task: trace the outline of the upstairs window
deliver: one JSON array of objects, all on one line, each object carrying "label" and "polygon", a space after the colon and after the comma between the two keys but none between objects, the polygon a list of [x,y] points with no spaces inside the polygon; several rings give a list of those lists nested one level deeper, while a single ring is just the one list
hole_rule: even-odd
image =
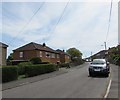
[{"label": "upstairs window", "polygon": [[19,55],[20,58],[23,58],[23,52],[20,52]]},{"label": "upstairs window", "polygon": [[48,52],[46,52],[46,57],[50,58],[50,53]]},{"label": "upstairs window", "polygon": [[55,58],[55,54],[53,52],[51,56],[53,58]]},{"label": "upstairs window", "polygon": [[40,57],[42,57],[42,51],[40,51],[39,54]]},{"label": "upstairs window", "polygon": [[57,54],[57,58],[59,58],[59,54]]}]

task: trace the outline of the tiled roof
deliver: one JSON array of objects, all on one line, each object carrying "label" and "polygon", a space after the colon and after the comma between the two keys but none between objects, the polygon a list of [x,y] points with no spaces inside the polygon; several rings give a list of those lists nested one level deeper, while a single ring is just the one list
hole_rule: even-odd
[{"label": "tiled roof", "polygon": [[5,44],[1,42],[0,42],[0,47],[4,47],[7,48],[9,46]]},{"label": "tiled roof", "polygon": [[51,52],[55,53],[59,53],[58,52],[54,50],[47,46],[43,46],[43,45],[32,42],[30,43],[25,45],[21,47],[14,50],[12,51],[19,51],[32,50],[38,50]]},{"label": "tiled roof", "polygon": [[64,54],[70,56],[68,53],[64,52],[64,50],[57,49],[56,51],[62,54]]}]

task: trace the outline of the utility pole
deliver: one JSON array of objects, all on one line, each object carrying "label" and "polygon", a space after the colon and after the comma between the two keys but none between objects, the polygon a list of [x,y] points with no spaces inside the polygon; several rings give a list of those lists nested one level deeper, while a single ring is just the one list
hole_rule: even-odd
[{"label": "utility pole", "polygon": [[92,60],[92,51],[91,53],[91,62]]},{"label": "utility pole", "polygon": [[107,51],[106,42],[104,42],[105,47],[105,51],[106,49]]}]

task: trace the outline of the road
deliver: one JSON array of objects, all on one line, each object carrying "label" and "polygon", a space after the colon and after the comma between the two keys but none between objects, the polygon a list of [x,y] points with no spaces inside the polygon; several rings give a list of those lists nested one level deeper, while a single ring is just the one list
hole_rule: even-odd
[{"label": "road", "polygon": [[68,73],[67,73],[43,80],[36,82],[28,84],[14,88],[6,90],[5,90],[2,92],[3,98],[103,98],[106,92],[107,87],[109,82],[109,78],[111,77],[105,78],[107,77],[95,77],[93,78],[88,76],[88,68],[89,64],[87,63],[83,64],[83,65],[76,68],[67,69],[69,70]]}]

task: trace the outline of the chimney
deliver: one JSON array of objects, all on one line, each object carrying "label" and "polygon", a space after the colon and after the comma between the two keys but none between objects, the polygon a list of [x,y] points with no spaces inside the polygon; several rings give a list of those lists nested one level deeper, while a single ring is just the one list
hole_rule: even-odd
[{"label": "chimney", "polygon": [[43,43],[43,47],[47,46],[45,45],[47,44]]}]

